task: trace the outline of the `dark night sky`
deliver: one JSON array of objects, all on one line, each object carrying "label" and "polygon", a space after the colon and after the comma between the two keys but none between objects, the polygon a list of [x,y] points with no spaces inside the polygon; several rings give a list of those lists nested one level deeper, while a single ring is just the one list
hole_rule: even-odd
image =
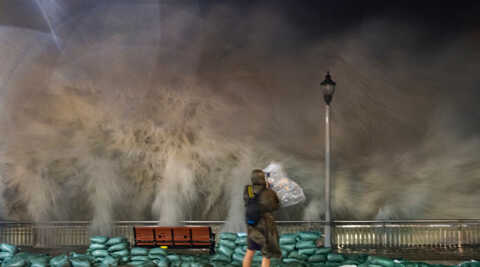
[{"label": "dark night sky", "polygon": [[[431,35],[440,38],[448,38],[452,34],[472,29],[476,29],[479,25],[480,19],[478,15],[480,8],[478,1],[363,1],[349,0],[329,1],[307,0],[296,1],[282,0],[246,0],[242,1],[230,0],[225,1],[209,0],[198,0],[197,4],[203,14],[207,14],[214,7],[220,4],[225,4],[237,8],[239,13],[248,12],[259,7],[265,7],[285,14],[307,38],[322,38],[326,33],[334,34],[372,18],[386,18],[403,21],[407,24],[413,24],[429,31]],[[2,0],[0,4],[0,24],[9,24],[46,30],[47,26],[41,15],[37,5],[31,0],[18,0],[14,1]],[[68,10],[67,14],[74,15],[78,12],[95,7],[100,2],[108,4],[109,1],[99,1],[86,0],[82,1],[59,1]],[[139,0],[136,2],[162,2],[158,0]],[[110,0],[118,2],[124,0]]]}]

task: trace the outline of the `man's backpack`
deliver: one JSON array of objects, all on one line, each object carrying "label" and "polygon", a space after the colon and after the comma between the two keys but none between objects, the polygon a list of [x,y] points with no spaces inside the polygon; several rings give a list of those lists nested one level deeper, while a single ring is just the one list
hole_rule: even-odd
[{"label": "man's backpack", "polygon": [[248,225],[255,226],[258,222],[260,219],[262,215],[262,210],[261,205],[259,202],[259,198],[264,189],[263,189],[256,194],[254,193],[252,184],[247,186],[248,195],[248,199],[246,209],[246,221]]}]

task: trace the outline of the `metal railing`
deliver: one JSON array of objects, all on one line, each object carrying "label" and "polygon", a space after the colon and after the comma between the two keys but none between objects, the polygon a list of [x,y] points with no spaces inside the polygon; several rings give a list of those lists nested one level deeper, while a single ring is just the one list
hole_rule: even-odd
[{"label": "metal railing", "polygon": [[[334,247],[344,249],[373,249],[384,248],[388,249],[405,248],[455,248],[473,246],[480,246],[480,220],[389,220],[387,221],[334,221],[332,241]],[[36,247],[49,248],[75,246],[89,246],[89,238],[92,234],[87,221],[68,221],[66,222],[47,222],[43,223],[21,222],[0,222],[0,242],[8,243],[25,247]],[[280,233],[290,233],[302,231],[322,231],[325,221],[278,221],[278,228]],[[134,239],[133,232],[133,225],[158,225],[157,221],[120,221],[112,224],[110,236],[125,236],[133,244]],[[219,233],[224,225],[224,221],[185,221],[180,224],[191,225],[206,225],[211,226],[214,232]]]}]

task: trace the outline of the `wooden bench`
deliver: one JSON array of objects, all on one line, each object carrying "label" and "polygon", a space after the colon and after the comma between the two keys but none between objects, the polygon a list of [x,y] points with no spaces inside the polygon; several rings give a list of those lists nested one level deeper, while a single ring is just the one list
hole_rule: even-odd
[{"label": "wooden bench", "polygon": [[201,249],[199,248],[209,249],[210,253],[213,255],[215,247],[215,234],[212,232],[211,227],[205,226],[177,226],[173,227],[155,226],[134,226],[134,232],[135,246],[144,247],[159,247],[164,246],[168,248],[183,249]]}]

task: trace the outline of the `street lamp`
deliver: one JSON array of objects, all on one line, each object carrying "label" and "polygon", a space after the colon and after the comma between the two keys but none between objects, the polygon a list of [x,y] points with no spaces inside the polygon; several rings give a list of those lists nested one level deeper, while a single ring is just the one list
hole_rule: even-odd
[{"label": "street lamp", "polygon": [[325,79],[321,84],[322,90],[324,95],[324,99],[326,104],[325,121],[325,185],[325,219],[326,223],[324,229],[325,234],[324,245],[326,247],[331,247],[331,224],[330,185],[330,123],[329,119],[330,115],[330,104],[333,98],[335,90],[336,83],[332,80],[329,72],[327,72]]}]

